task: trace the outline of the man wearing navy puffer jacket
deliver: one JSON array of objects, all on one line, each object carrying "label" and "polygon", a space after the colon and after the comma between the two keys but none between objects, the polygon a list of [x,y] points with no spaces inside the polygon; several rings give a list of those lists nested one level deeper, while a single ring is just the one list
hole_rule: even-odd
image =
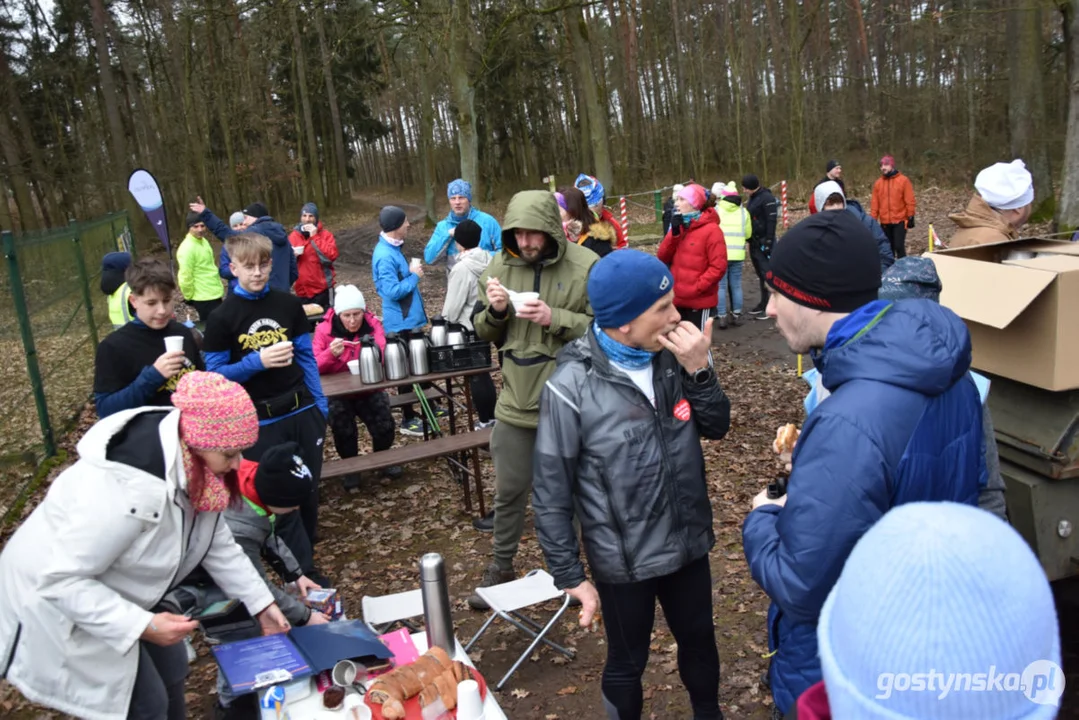
[{"label": "man wearing navy puffer jacket", "polygon": [[[216,237],[224,243],[228,238],[246,232],[255,233],[268,238],[272,244],[272,263],[269,282],[269,287],[279,291],[289,293],[298,278],[298,268],[295,254],[288,240],[288,231],[270,215],[265,205],[259,202],[252,203],[243,209],[244,223],[239,229],[232,229],[210,211],[199,196],[196,203],[189,204],[190,211],[199,214],[199,218]],[[228,281],[230,294],[234,291],[238,281],[230,268],[231,259],[223,246],[220,254],[219,267],[219,275]]]},{"label": "man wearing navy puffer jacket", "polygon": [[766,279],[773,292],[767,311],[793,352],[810,354],[830,395],[809,414],[794,450],[787,494],[774,501],[761,492],[743,526],[743,545],[752,576],[772,600],[768,616],[769,644],[774,654],[769,676],[777,711],[785,715],[800,694],[822,678],[816,636],[819,612],[858,539],[893,506],[919,501],[949,501],[975,505],[988,476],[982,449],[982,411],[978,390],[970,377],[971,343],[965,324],[951,311],[929,300],[907,300],[900,303],[878,300],[881,276],[877,246],[868,230],[849,212],[823,212],[808,218],[789,231],[776,246]]}]

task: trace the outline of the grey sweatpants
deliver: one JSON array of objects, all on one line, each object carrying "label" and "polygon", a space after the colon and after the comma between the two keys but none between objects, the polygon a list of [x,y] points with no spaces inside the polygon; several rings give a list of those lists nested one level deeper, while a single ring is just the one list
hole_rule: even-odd
[{"label": "grey sweatpants", "polygon": [[511,570],[524,528],[525,514],[532,488],[533,452],[537,430],[516,427],[498,420],[493,429],[490,446],[495,472],[494,528],[493,553],[496,564],[503,570]]}]

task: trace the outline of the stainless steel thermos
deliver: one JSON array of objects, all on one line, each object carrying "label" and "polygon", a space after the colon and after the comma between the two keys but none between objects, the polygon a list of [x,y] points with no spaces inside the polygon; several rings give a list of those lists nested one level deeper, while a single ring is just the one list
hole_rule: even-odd
[{"label": "stainless steel thermos", "polygon": [[429,553],[422,556],[419,564],[421,583],[421,590],[425,619],[428,647],[439,646],[452,657],[455,653],[456,645],[444,560],[439,553]]}]

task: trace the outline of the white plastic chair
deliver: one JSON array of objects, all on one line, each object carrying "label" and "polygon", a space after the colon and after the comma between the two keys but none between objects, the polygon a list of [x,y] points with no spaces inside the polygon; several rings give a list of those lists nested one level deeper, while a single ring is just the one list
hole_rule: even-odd
[{"label": "white plastic chair", "polygon": [[[552,576],[545,571],[537,569],[516,580],[488,587],[476,587],[476,593],[491,607],[492,613],[472,639],[464,647],[467,653],[487,630],[495,619],[500,617],[533,638],[532,642],[495,687],[500,690],[516,670],[532,653],[541,641],[570,659],[574,659],[574,651],[563,647],[547,639],[545,635],[553,627],[569,606],[571,596],[555,587]],[[522,609],[539,604],[562,597],[562,604],[548,622],[543,626],[519,612]]]},{"label": "white plastic chair", "polygon": [[382,596],[362,596],[362,610],[364,623],[376,633],[381,634],[385,632],[398,622],[408,628],[410,632],[417,632],[419,628],[407,621],[412,618],[424,615],[423,601],[420,589]]}]

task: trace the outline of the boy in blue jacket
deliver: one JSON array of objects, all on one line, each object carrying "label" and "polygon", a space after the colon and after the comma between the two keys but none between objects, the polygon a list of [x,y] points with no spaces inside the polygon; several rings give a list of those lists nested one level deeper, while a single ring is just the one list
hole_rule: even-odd
[{"label": "boy in blue jacket", "polygon": [[743,545],[752,576],[773,601],[768,614],[769,643],[774,655],[769,675],[777,710],[786,714],[803,691],[822,679],[815,632],[821,608],[857,540],[892,507],[915,501],[951,501],[974,505],[987,478],[982,446],[982,409],[977,388],[970,377],[971,343],[965,324],[951,311],[927,300],[879,301],[880,259],[872,235],[850,212],[822,212],[799,223],[776,246],[767,280],[773,292],[767,311],[793,352],[810,354],[830,395],[810,413],[794,450],[787,494],[775,500],[759,493],[743,526]]}]

